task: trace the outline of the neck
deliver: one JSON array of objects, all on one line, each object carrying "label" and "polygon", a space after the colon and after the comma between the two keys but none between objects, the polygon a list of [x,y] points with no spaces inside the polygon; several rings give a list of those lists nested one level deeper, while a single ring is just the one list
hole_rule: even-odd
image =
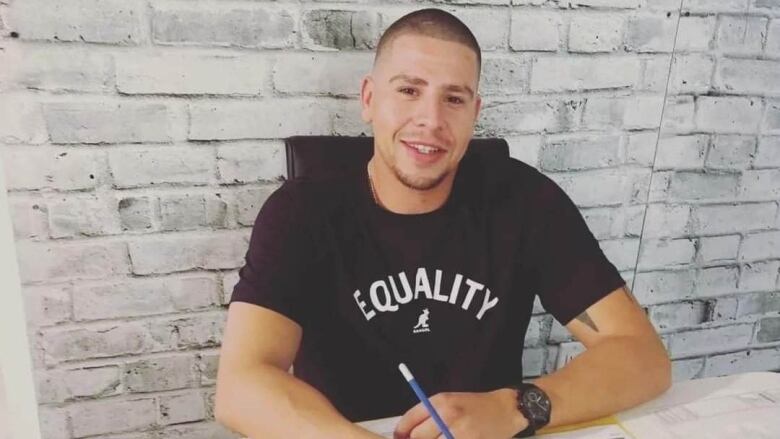
[{"label": "neck", "polygon": [[418,190],[410,188],[403,184],[389,167],[383,165],[378,157],[374,156],[368,163],[368,172],[378,204],[385,209],[395,213],[404,214],[420,214],[432,212],[445,204],[451,192],[454,179],[454,173],[450,174],[435,187],[428,190]]}]

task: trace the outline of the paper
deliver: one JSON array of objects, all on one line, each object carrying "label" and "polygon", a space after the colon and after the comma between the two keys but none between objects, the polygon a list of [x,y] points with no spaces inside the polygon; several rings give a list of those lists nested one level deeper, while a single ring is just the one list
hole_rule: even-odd
[{"label": "paper", "polygon": [[393,433],[397,424],[401,417],[397,416],[398,417],[393,417],[374,420],[363,422],[356,424],[366,429],[386,438],[393,438]]}]

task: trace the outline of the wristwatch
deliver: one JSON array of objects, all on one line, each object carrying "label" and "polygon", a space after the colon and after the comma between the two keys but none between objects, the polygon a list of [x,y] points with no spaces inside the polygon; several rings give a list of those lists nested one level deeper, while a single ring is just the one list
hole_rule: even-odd
[{"label": "wristwatch", "polygon": [[550,422],[551,412],[551,402],[547,394],[536,385],[528,383],[523,383],[511,387],[517,391],[517,408],[528,421],[528,426],[514,437],[521,438],[533,436],[536,432]]}]

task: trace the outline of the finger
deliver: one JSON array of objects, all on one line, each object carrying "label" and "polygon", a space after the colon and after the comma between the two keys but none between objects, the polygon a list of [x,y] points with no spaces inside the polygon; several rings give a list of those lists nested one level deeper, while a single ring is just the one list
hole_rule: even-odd
[{"label": "finger", "polygon": [[408,439],[413,429],[430,417],[428,412],[422,403],[418,403],[404,414],[399,421],[394,431],[394,439]]},{"label": "finger", "polygon": [[436,423],[433,418],[428,418],[427,420],[420,424],[412,430],[411,434],[410,439],[435,439],[444,437],[439,427]]}]

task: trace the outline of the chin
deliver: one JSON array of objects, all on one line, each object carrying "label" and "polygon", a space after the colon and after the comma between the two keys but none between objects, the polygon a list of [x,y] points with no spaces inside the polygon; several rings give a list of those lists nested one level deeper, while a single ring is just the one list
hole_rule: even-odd
[{"label": "chin", "polygon": [[448,172],[442,172],[438,175],[433,176],[417,175],[410,173],[406,173],[398,169],[394,169],[396,176],[401,183],[408,188],[420,191],[425,191],[433,189],[440,185],[448,175]]}]

